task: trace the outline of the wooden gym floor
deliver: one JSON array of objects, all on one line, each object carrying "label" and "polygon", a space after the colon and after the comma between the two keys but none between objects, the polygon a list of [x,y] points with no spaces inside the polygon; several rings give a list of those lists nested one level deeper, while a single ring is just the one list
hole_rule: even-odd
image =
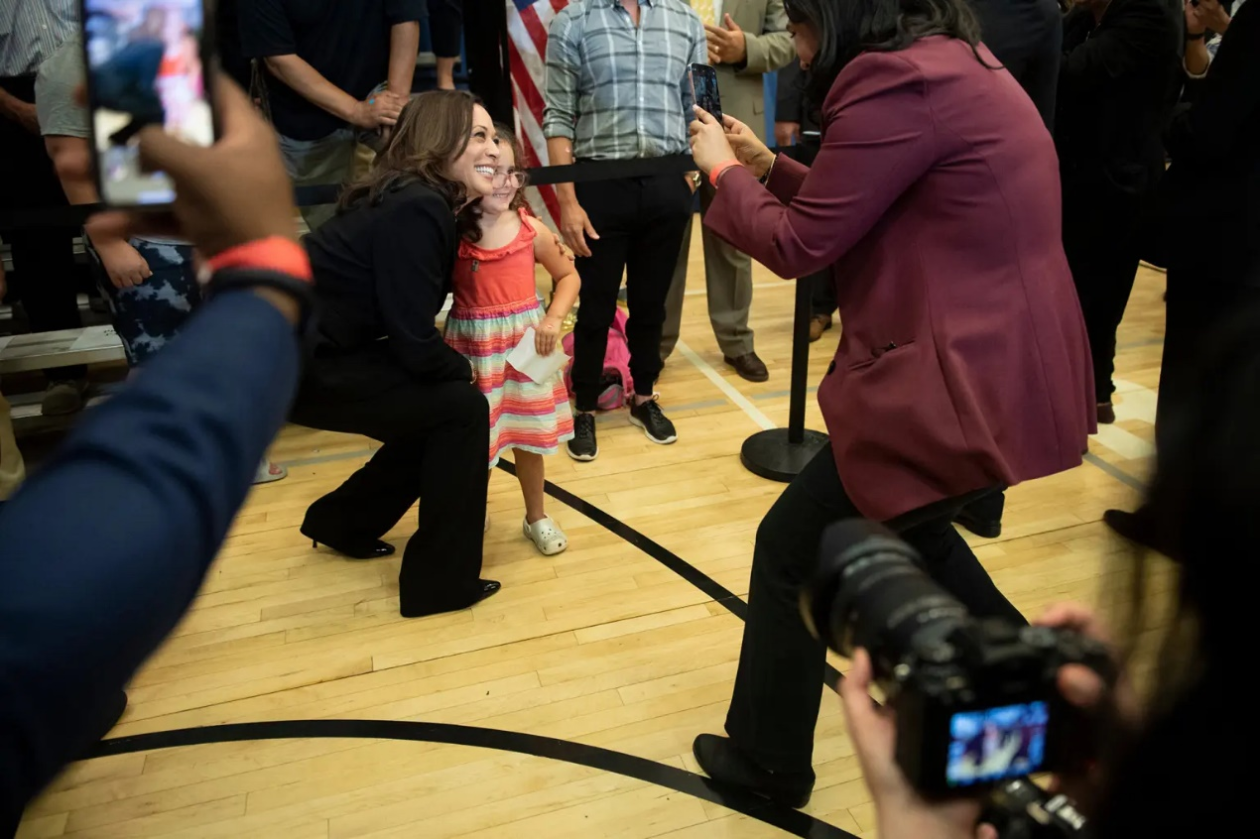
[{"label": "wooden gym floor", "polygon": [[[522,502],[512,477],[493,475],[484,576],[503,581],[503,592],[471,610],[417,621],[397,616],[397,559],[357,563],[311,547],[297,532],[305,506],[359,468],[375,445],[366,439],[289,427],[276,442],[272,455],[291,469],[288,479],[254,490],[189,616],[129,688],[131,704],[111,739],[232,723],[328,720],[340,728],[209,729],[201,746],[161,737],[128,748],[168,745],[75,763],[29,811],[19,837],[265,837],[275,839],[348,839],[352,837],[773,837],[792,833],[719,804],[696,779],[690,744],[697,732],[721,732],[740,647],[741,621],[721,602],[628,539],[554,499],[548,510],[568,532],[572,547],[557,558],[542,558],[521,535]],[[549,480],[673,553],[719,586],[745,597],[756,525],[783,487],[744,471],[737,452],[749,433],[787,422],[793,288],[757,266],[753,317],[758,351],[773,371],[768,384],[747,384],[724,367],[706,318],[700,242],[695,235],[682,341],[658,387],[681,438],[673,447],[655,447],[620,414],[600,417],[601,458],[581,465],[560,454],[548,462]],[[1142,269],[1119,336],[1117,422],[1092,439],[1086,464],[1068,473],[1016,487],[1009,496],[1003,537],[991,542],[968,537],[1002,590],[1029,616],[1065,597],[1092,601],[1121,546],[1099,521],[1105,508],[1132,506],[1149,465],[1163,322],[1163,275]],[[800,834],[874,837],[873,814],[834,694],[824,694],[815,755],[819,783],[807,812],[840,830],[830,831],[768,806],[759,815]],[[810,382],[821,379],[838,338],[834,328],[812,349]],[[352,720],[410,721],[475,728],[349,726]],[[411,515],[388,537],[401,548],[412,530]],[[811,395],[807,426],[824,428]],[[511,738],[486,729],[536,736]]]}]

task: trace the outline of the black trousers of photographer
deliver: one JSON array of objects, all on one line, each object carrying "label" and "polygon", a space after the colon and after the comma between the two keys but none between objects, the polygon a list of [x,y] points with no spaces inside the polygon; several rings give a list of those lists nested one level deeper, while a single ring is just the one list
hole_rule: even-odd
[{"label": "black trousers of photographer", "polygon": [[692,192],[682,173],[628,178],[575,185],[577,197],[600,239],[586,238],[592,255],[575,261],[582,282],[581,298],[574,334],[573,382],[578,411],[595,411],[600,390],[609,329],[614,319],[623,271],[626,276],[628,311],[627,342],[631,357],[630,368],[637,394],[651,394],[662,365],[660,350],[666,299],[677,262],[685,225],[691,223]]},{"label": "black trousers of photographer", "polygon": [[[846,492],[829,444],[822,450],[789,485],[760,524],[756,539],[749,591],[749,607],[734,690],[725,728],[739,749],[761,767],[776,772],[811,773],[812,752],[825,668],[825,646],[808,633],[799,611],[799,591],[814,575],[822,530],[836,521],[861,515]],[[1001,617],[1023,624],[1024,618],[997,588],[965,541],[951,524],[961,506],[992,491],[984,490],[921,507],[886,523],[921,554],[929,575],[979,617]]]}]

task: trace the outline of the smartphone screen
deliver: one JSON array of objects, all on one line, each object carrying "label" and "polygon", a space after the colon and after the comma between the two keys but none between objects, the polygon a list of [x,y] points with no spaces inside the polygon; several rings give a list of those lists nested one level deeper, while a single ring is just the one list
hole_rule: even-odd
[{"label": "smartphone screen", "polygon": [[714,117],[719,123],[723,121],[717,75],[715,69],[711,66],[699,64],[692,64],[690,68],[690,74],[693,96],[696,104]]},{"label": "smartphone screen", "polygon": [[175,198],[171,180],[163,173],[141,171],[137,133],[146,126],[157,125],[188,143],[211,145],[215,138],[215,123],[207,92],[207,21],[203,0],[82,0],[82,19],[89,102],[99,191],[105,203],[120,206],[152,206],[169,204]]},{"label": "smartphone screen", "polygon": [[990,709],[955,713],[951,719],[946,781],[949,787],[961,787],[1009,779],[1036,772],[1044,763],[1049,711],[1046,701],[1035,701]]}]

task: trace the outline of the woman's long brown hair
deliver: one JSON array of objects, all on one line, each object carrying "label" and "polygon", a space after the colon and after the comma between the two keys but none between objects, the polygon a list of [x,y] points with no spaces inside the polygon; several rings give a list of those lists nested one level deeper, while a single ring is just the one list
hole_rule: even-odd
[{"label": "woman's long brown hair", "polygon": [[440,193],[454,210],[465,202],[465,189],[463,184],[450,180],[445,173],[450,163],[461,155],[469,143],[473,121],[473,110],[480,100],[465,91],[434,90],[417,96],[404,107],[387,145],[376,157],[368,172],[347,186],[338,202],[339,211],[379,203],[387,193],[418,181]]}]

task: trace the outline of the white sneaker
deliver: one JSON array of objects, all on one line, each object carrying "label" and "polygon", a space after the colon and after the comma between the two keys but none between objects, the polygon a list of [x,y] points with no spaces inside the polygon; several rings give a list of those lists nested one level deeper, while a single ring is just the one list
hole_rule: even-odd
[{"label": "white sneaker", "polygon": [[523,535],[531,540],[542,555],[551,556],[563,552],[567,547],[567,537],[550,517],[545,517],[531,525],[527,519],[523,520]]}]

